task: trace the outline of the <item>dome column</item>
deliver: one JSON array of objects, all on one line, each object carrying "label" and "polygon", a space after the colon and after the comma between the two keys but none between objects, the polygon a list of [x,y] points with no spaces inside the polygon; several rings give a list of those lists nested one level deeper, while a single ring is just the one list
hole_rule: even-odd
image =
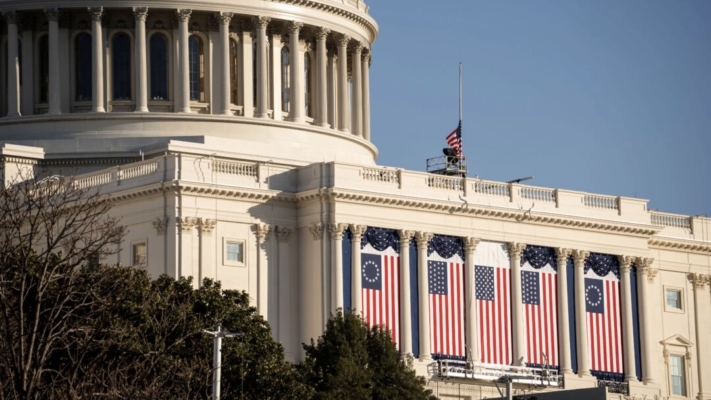
[{"label": "dome column", "polygon": [[328,123],[332,129],[338,129],[337,122],[338,115],[337,102],[337,61],[336,50],[333,48],[328,48],[327,53],[327,65],[326,69],[327,89],[327,101]]},{"label": "dome column", "polygon": [[135,41],[136,63],[136,73],[137,95],[135,112],[148,112],[147,65],[146,59],[147,55],[146,36],[146,29],[145,25],[147,16],[148,8],[144,7],[134,7],[133,11],[135,19]]},{"label": "dome column", "polygon": [[253,40],[251,32],[251,24],[245,23],[242,27],[242,31],[240,35],[241,48],[242,52],[241,54],[242,74],[241,84],[242,92],[241,96],[243,108],[243,116],[250,118],[254,116],[254,89],[253,78],[255,71],[253,71]]},{"label": "dome column", "polygon": [[348,87],[347,64],[347,46],[350,41],[350,37],[346,35],[342,35],[338,40],[338,86],[337,90],[338,94],[338,130],[342,132],[350,132],[350,105],[348,96],[349,92]]},{"label": "dome column", "polygon": [[281,75],[282,61],[281,57],[282,45],[282,39],[281,34],[273,32],[271,35],[272,41],[271,45],[272,55],[272,116],[275,121],[282,121],[282,84]]},{"label": "dome column", "polygon": [[255,71],[257,77],[256,108],[256,118],[268,118],[268,87],[267,83],[268,77],[267,46],[267,37],[266,33],[267,27],[271,19],[267,17],[260,17],[253,19],[256,25],[257,57],[256,63],[257,71]]},{"label": "dome column", "polygon": [[316,42],[317,46],[316,52],[317,60],[318,84],[318,104],[317,108],[318,112],[317,125],[323,127],[328,127],[328,104],[327,100],[328,96],[327,65],[328,58],[327,55],[326,40],[330,30],[322,27],[318,29]]},{"label": "dome column", "polygon": [[176,14],[179,24],[179,69],[180,73],[179,78],[179,82],[181,82],[181,93],[180,102],[176,109],[181,113],[191,113],[190,102],[190,90],[189,67],[189,41],[188,24],[192,11],[189,9],[178,9]]},{"label": "dome column", "polygon": [[303,60],[299,46],[299,33],[304,24],[292,21],[289,26],[290,42],[290,78],[291,82],[290,99],[290,120],[299,123],[304,123],[304,81]]},{"label": "dome column", "polygon": [[352,86],[351,94],[352,96],[351,102],[352,112],[352,133],[357,136],[362,137],[363,135],[362,129],[363,121],[363,111],[362,107],[363,101],[362,91],[361,58],[363,46],[362,43],[357,42],[354,47],[351,54]]},{"label": "dome column", "polygon": [[362,108],[363,120],[362,131],[364,139],[370,141],[370,102],[369,79],[369,72],[371,56],[370,51],[362,56],[362,79],[363,95]]},{"label": "dome column", "polygon": [[19,83],[18,34],[18,17],[15,11],[10,11],[3,14],[7,22],[8,41],[7,46],[8,63],[7,78],[8,83],[7,87],[8,103],[8,117],[20,116],[19,104],[20,100]]},{"label": "dome column", "polygon": [[101,22],[103,14],[103,7],[90,7],[88,10],[91,16],[92,22],[92,65],[93,73],[92,112],[99,113],[104,113],[105,109],[103,104],[104,92],[103,81],[104,83],[103,62],[103,38]]},{"label": "dome column", "polygon": [[48,113],[54,115],[61,114],[60,73],[59,38],[59,22],[60,13],[58,9],[46,9],[44,11],[48,21],[48,29],[49,33],[48,37],[49,53],[49,108]]},{"label": "dome column", "polygon": [[234,13],[225,12],[221,12],[218,16],[220,40],[221,44],[221,58],[222,64],[220,72],[221,72],[222,84],[222,106],[223,108],[221,114],[226,115],[232,115],[230,107],[230,76],[229,31],[229,25]]}]

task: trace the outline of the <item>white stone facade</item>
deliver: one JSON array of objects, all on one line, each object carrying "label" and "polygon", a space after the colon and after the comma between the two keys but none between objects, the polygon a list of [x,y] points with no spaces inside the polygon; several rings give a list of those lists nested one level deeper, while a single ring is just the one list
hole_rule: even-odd
[{"label": "white stone facade", "polygon": [[[491,381],[480,377],[498,370],[480,363],[475,324],[466,328],[466,340],[481,376],[441,379],[430,354],[431,338],[424,323],[414,336],[410,316],[416,314],[425,321],[430,312],[425,300],[410,308],[410,296],[427,297],[426,246],[435,234],[463,237],[465,265],[474,266],[476,250],[484,241],[504,245],[511,262],[512,340],[514,367],[525,362],[527,341],[521,306],[521,251],[531,244],[555,249],[559,266],[571,262],[574,301],[568,302],[568,285],[558,285],[560,386],[547,388],[515,383],[518,393],[596,386],[588,355],[585,318],[568,319],[570,308],[579,316],[585,314],[581,272],[590,253],[613,255],[619,260],[621,288],[621,336],[624,344],[638,339],[639,349],[623,345],[625,389],[631,397],[711,399],[711,219],[648,211],[646,200],[429,174],[375,165],[377,150],[370,142],[369,87],[370,49],[378,29],[361,0],[186,2],[116,0],[103,5],[94,1],[45,2],[0,1],[0,10],[4,13],[2,74],[8,77],[0,109],[7,117],[0,119],[0,170],[6,185],[20,172],[25,176],[48,169],[56,174],[73,175],[80,187],[100,187],[118,201],[114,211],[128,230],[120,254],[105,262],[144,267],[153,275],[194,276],[196,285],[205,277],[219,279],[225,288],[246,290],[292,361],[302,359],[300,344],[320,334],[330,313],[340,306],[361,303],[359,281],[348,276],[360,276],[360,241],[366,226],[395,230],[403,246],[412,243],[417,269],[411,274],[409,253],[400,253],[402,288],[419,281],[416,291],[401,290],[399,346],[404,354],[419,350],[414,365],[441,397],[474,399],[498,396]],[[115,100],[112,38],[119,33],[131,36],[130,97]],[[76,99],[76,36],[91,31],[93,48],[91,101]],[[166,59],[167,99],[151,97],[151,39],[157,33],[170,40]],[[191,71],[190,37],[200,37],[197,87]],[[40,42],[48,34],[48,71],[41,71]],[[343,252],[343,231],[351,233],[351,253]],[[17,38],[22,41],[22,84],[19,77]],[[291,49],[286,70],[280,63],[283,48]],[[466,307],[466,321],[474,324],[476,308]],[[468,268],[468,289],[475,284]],[[188,89],[198,87],[195,101]],[[635,278],[636,298],[630,288]],[[37,89],[47,87],[45,98]]]}]

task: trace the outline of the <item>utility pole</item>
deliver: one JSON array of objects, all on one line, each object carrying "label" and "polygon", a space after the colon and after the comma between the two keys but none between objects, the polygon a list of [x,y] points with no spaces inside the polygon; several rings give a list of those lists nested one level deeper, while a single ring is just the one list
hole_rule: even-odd
[{"label": "utility pole", "polygon": [[222,338],[240,337],[244,335],[242,332],[225,332],[221,330],[221,325],[218,323],[216,331],[203,330],[203,332],[214,337],[213,358],[213,371],[212,394],[212,400],[219,400],[220,396],[221,362]]}]

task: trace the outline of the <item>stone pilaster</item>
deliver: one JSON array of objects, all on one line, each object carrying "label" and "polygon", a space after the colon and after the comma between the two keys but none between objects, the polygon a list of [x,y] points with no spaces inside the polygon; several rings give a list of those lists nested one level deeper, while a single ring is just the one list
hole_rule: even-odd
[{"label": "stone pilaster", "polygon": [[269,305],[268,300],[270,278],[268,261],[267,256],[267,244],[269,239],[269,235],[272,230],[270,226],[265,224],[257,224],[255,227],[255,234],[257,241],[258,262],[257,269],[257,307],[258,311],[263,317],[269,321]]},{"label": "stone pilaster", "polygon": [[409,249],[411,240],[415,233],[407,230],[398,230],[400,249],[400,327],[401,336],[399,339],[401,355],[404,357],[409,354],[412,354],[412,332],[411,315],[412,317],[410,286],[411,285],[410,268],[410,254]]},{"label": "stone pilaster", "polygon": [[573,254],[575,269],[575,296],[576,318],[576,335],[578,366],[578,375],[582,377],[590,377],[590,366],[588,344],[586,311],[584,266],[585,260],[589,255],[589,252],[580,250],[573,250]]},{"label": "stone pilaster", "polygon": [[344,305],[344,292],[343,287],[344,283],[343,279],[342,240],[344,231],[348,228],[348,224],[342,223],[331,223],[329,226],[329,234],[331,238],[331,268],[332,284],[331,291],[332,295],[331,300],[331,310],[332,312],[338,309],[343,309]]},{"label": "stone pilaster", "polygon": [[[709,318],[709,310],[711,310],[711,295],[709,292],[708,286],[711,281],[710,275],[691,273],[690,278],[694,291],[694,314],[696,330],[696,344],[698,368],[697,367],[699,380],[698,384],[699,390],[697,394],[697,400],[705,400],[711,398],[711,343],[708,342],[711,337],[711,318]],[[688,362],[692,361],[687,359]]]},{"label": "stone pilaster", "polygon": [[636,258],[637,273],[638,297],[640,326],[641,334],[642,370],[642,377],[643,383],[651,385],[656,385],[654,378],[653,352],[654,346],[652,338],[652,319],[650,314],[651,310],[650,284],[653,284],[654,278],[658,271],[652,268],[653,258]]},{"label": "stone pilaster", "polygon": [[363,314],[362,303],[362,283],[361,260],[361,243],[362,237],[366,231],[367,227],[363,225],[350,224],[350,230],[352,235],[351,248],[352,263],[351,268],[351,286],[352,296],[351,309],[352,311],[361,315]]},{"label": "stone pilaster", "polygon": [[567,279],[567,261],[571,254],[571,250],[563,248],[556,248],[556,259],[558,279],[558,307],[559,353],[559,365],[561,374],[572,374],[570,341],[569,318],[568,290]]},{"label": "stone pilaster", "polygon": [[634,338],[632,314],[631,284],[630,273],[632,263],[635,258],[628,256],[618,256],[620,267],[621,282],[620,284],[622,303],[623,364],[624,368],[625,380],[630,381],[636,380],[636,369],[634,353]]},{"label": "stone pilaster", "polygon": [[518,365],[522,366],[526,364],[526,333],[524,327],[522,298],[521,275],[521,256],[526,244],[509,242],[508,245],[511,267],[511,290],[512,296],[511,301],[513,348],[513,365]]},{"label": "stone pilaster", "polygon": [[433,237],[433,233],[421,232],[416,232],[415,237],[417,243],[418,259],[418,287],[419,309],[419,315],[420,361],[426,362],[431,360],[431,347],[429,319],[430,321],[429,296],[428,267],[427,259],[428,243]]},{"label": "stone pilaster", "polygon": [[464,238],[465,264],[466,270],[465,275],[466,309],[465,307],[466,337],[466,345],[469,351],[468,358],[475,362],[481,361],[478,343],[478,320],[476,302],[475,265],[475,256],[476,248],[480,241],[478,238],[468,237]]}]

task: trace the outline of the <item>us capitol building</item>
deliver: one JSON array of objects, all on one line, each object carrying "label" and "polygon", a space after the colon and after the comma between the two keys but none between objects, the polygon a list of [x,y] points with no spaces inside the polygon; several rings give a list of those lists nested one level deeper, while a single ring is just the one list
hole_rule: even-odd
[{"label": "us capitol building", "polygon": [[0,94],[0,170],[5,184],[43,170],[62,175],[75,175],[75,184],[83,188],[100,187],[118,201],[114,210],[128,230],[120,254],[105,262],[144,267],[153,275],[194,276],[195,286],[205,277],[220,280],[225,288],[246,290],[293,362],[304,358],[300,344],[321,334],[330,313],[340,307],[360,311],[369,323],[387,325],[403,355],[413,354],[413,366],[440,398],[482,399],[501,396],[496,388],[509,379],[517,395],[603,386],[609,398],[667,399],[711,399],[711,219],[649,211],[647,200],[610,196],[377,166],[377,150],[371,141],[369,73],[378,26],[362,0],[119,0],[105,1],[0,0]]}]

